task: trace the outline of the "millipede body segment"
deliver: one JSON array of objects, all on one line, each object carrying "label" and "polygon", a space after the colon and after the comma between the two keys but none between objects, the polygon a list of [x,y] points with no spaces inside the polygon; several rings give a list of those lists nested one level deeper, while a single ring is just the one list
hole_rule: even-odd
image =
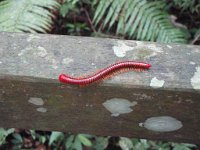
[{"label": "millipede body segment", "polygon": [[112,73],[122,69],[138,69],[142,70],[149,69],[151,66],[151,64],[141,62],[129,61],[123,61],[125,62],[121,62],[113,64],[101,70],[95,74],[87,77],[81,78],[74,78],[69,76],[65,74],[61,74],[59,77],[60,82],[66,83],[69,84],[86,85],[87,85],[102,79],[104,78],[110,74],[112,74]]}]

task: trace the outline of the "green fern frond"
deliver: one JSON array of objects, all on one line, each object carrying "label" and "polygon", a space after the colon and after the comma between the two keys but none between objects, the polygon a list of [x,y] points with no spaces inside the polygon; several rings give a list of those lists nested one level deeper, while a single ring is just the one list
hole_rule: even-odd
[{"label": "green fern frond", "polygon": [[55,0],[2,0],[4,1],[0,1],[0,31],[15,32],[30,32],[34,33],[36,32],[40,32],[44,33],[51,30],[52,26],[52,18],[54,18],[55,17],[52,11],[56,11],[59,6],[59,3]]},{"label": "green fern frond", "polygon": [[187,43],[187,31],[184,31],[180,28],[175,27],[171,22],[170,18],[168,13],[163,10],[166,4],[163,0],[152,1],[144,0],[100,0],[97,4],[97,8],[93,20],[94,24],[97,25],[101,23],[100,27],[107,28],[108,30],[116,25],[117,25],[116,34],[126,35],[130,38],[141,40],[150,41],[157,41],[167,43],[174,42]]}]

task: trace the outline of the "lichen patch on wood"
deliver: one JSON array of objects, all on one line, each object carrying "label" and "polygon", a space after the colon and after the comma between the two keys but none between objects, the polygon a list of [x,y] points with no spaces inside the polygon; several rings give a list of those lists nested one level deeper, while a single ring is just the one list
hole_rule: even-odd
[{"label": "lichen patch on wood", "polygon": [[43,107],[40,107],[36,109],[37,111],[43,113],[47,112],[47,109]]},{"label": "lichen patch on wood", "polygon": [[30,103],[35,105],[40,106],[44,105],[44,102],[42,98],[34,97],[30,97],[28,101]]},{"label": "lichen patch on wood", "polygon": [[190,61],[191,66],[192,65],[195,65],[196,63],[192,61]]},{"label": "lichen patch on wood", "polygon": [[198,67],[200,66],[196,67],[196,70],[192,78],[191,79],[191,83],[192,87],[196,90],[199,90],[200,88],[200,67]]},{"label": "lichen patch on wood", "polygon": [[147,45],[142,42],[138,41],[132,42],[130,42],[132,46],[127,45],[126,42],[121,41],[117,41],[117,45],[115,45],[112,47],[115,55],[119,57],[125,57],[127,52],[130,51],[139,51],[138,56],[139,57],[135,59],[142,59],[151,57],[157,55],[157,53],[159,53],[163,52],[163,51],[162,47],[155,45],[157,44],[152,44],[152,43]]},{"label": "lichen patch on wood", "polygon": [[134,49],[134,47],[126,45],[124,42],[120,41],[118,41],[117,44],[117,46],[113,46],[113,49],[116,56],[121,57],[125,57],[126,56],[126,52],[130,51]]},{"label": "lichen patch on wood", "polygon": [[67,65],[75,61],[71,58],[65,58],[62,60],[62,64]]},{"label": "lichen patch on wood", "polygon": [[134,109],[130,108],[134,106],[138,104],[137,103],[136,101],[130,102],[129,100],[120,98],[113,98],[111,99],[110,99],[103,103],[103,105],[106,109],[112,113],[111,117],[112,116],[116,117],[120,115],[120,114],[124,114],[132,112],[133,110]]},{"label": "lichen patch on wood", "polygon": [[150,83],[150,86],[154,88],[158,88],[163,87],[163,86],[165,82],[164,80],[160,80],[155,77],[153,78],[152,79]]},{"label": "lichen patch on wood", "polygon": [[[157,132],[170,132],[178,130],[183,127],[183,126],[182,122],[173,117],[169,116],[160,116],[156,117],[151,117],[146,120],[143,124],[144,127],[149,130]],[[141,123],[138,125],[141,126]]]},{"label": "lichen patch on wood", "polygon": [[168,45],[166,46],[170,49],[172,49],[172,46]]},{"label": "lichen patch on wood", "polygon": [[47,56],[48,52],[47,51],[44,47],[38,46],[38,48],[36,52],[33,54],[35,54],[40,57],[44,57]]}]

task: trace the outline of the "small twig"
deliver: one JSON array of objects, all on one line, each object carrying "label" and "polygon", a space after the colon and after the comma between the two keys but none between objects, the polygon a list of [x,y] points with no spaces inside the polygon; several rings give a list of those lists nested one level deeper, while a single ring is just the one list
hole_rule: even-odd
[{"label": "small twig", "polygon": [[93,24],[87,11],[84,7],[83,10],[84,11],[89,23],[92,30],[92,31],[96,33],[97,32],[93,25]]},{"label": "small twig", "polygon": [[192,44],[196,44],[194,43],[198,41],[199,39],[200,41],[200,34],[199,34],[192,40]]}]

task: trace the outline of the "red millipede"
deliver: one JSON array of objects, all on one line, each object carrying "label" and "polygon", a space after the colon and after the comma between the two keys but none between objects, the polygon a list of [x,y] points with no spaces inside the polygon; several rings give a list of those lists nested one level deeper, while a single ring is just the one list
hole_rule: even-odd
[{"label": "red millipede", "polygon": [[60,74],[59,78],[60,82],[66,83],[69,84],[83,85],[87,85],[95,82],[104,78],[110,74],[117,71],[117,70],[122,69],[139,69],[143,70],[148,69],[151,67],[151,64],[141,62],[129,61],[123,61],[125,62],[121,62],[113,64],[101,70],[95,74],[87,77],[81,78],[74,78],[64,74]]}]

